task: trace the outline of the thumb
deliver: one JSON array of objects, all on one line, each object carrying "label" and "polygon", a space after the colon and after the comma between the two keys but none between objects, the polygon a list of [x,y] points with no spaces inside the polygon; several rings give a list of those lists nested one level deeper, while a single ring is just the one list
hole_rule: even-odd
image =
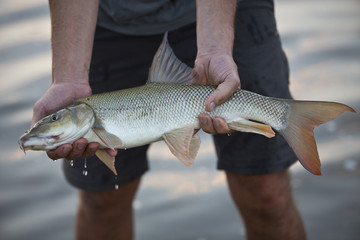
[{"label": "thumb", "polygon": [[217,106],[221,104],[226,101],[229,97],[231,97],[234,92],[240,87],[240,81],[238,77],[234,76],[230,78],[229,77],[225,79],[225,81],[219,84],[214,92],[210,94],[210,95],[206,101],[205,105],[206,107],[206,111],[210,112]]}]

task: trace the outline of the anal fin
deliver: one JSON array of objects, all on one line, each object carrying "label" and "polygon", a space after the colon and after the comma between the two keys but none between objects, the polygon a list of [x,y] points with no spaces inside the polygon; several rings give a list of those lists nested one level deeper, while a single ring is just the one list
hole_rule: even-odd
[{"label": "anal fin", "polygon": [[117,174],[117,172],[115,166],[115,157],[110,156],[105,150],[103,150],[99,149],[96,153],[96,155],[109,169],[113,171],[116,176]]},{"label": "anal fin", "polygon": [[255,133],[263,135],[269,138],[271,138],[275,136],[275,134],[271,127],[268,125],[255,122],[244,119],[240,120],[228,123],[229,128],[236,131],[247,132]]},{"label": "anal fin", "polygon": [[174,155],[176,157],[187,166],[191,166],[193,164],[201,143],[199,135],[194,134],[194,126],[188,126],[183,128],[177,129],[163,135],[164,140],[170,150]]}]

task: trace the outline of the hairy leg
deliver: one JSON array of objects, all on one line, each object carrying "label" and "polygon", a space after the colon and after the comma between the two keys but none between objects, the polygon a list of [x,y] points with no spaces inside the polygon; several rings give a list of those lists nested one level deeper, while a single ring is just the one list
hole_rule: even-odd
[{"label": "hairy leg", "polygon": [[79,240],[103,239],[101,240],[114,239],[128,240],[133,239],[133,215],[132,202],[134,198],[140,182],[140,178],[120,187],[116,190],[112,190],[100,192],[93,192],[80,190],[79,193],[80,202],[79,204],[76,222],[76,239]]},{"label": "hairy leg", "polygon": [[288,171],[287,170],[278,173],[262,175],[240,175],[228,172],[226,173],[228,183],[232,197],[239,211],[243,218],[246,230],[247,240],[261,239],[274,239],[279,240],[283,239],[290,240],[302,240],[306,239],[305,229],[300,215],[293,200]]}]

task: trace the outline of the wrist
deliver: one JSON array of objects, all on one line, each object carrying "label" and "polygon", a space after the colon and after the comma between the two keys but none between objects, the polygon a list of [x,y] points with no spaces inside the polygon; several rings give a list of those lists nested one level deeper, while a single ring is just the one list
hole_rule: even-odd
[{"label": "wrist", "polygon": [[93,93],[90,86],[88,82],[67,81],[61,81],[57,82],[53,82],[50,88],[53,92],[58,94],[59,99],[68,99],[67,102],[71,102],[79,98],[89,96]]},{"label": "wrist", "polygon": [[80,66],[79,68],[81,69],[76,69],[64,67],[62,68],[57,68],[53,67],[52,72],[52,83],[55,84],[84,84],[89,85],[89,79],[88,72],[89,72],[88,68],[83,65],[82,70]]},{"label": "wrist", "polygon": [[198,58],[204,58],[216,56],[227,56],[232,57],[232,47],[224,47],[213,44],[213,45],[202,46],[198,48],[197,57]]}]

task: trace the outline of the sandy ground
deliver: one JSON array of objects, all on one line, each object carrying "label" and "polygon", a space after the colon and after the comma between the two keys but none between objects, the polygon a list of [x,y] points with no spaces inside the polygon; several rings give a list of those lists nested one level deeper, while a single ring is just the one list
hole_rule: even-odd
[{"label": "sandy ground", "polygon": [[[74,234],[73,228],[77,199],[76,191],[65,182],[62,175],[60,162],[52,163],[44,153],[28,152],[26,156],[18,149],[17,139],[29,126],[32,114],[32,105],[50,85],[51,78],[50,27],[47,3],[41,0],[0,0],[0,148],[1,152],[0,163],[0,239],[72,239]],[[136,235],[138,240],[187,239],[200,240],[221,239],[225,240],[244,239],[244,228],[230,198],[223,173],[215,170],[214,148],[208,135],[202,134],[202,146],[195,166],[186,168],[171,156],[163,143],[156,143],[150,148],[151,170],[144,178],[134,205],[136,213]],[[276,15],[285,50],[290,60],[291,72],[291,90],[296,99],[340,101],[360,112],[360,2],[356,0],[308,0],[302,1],[277,1]],[[345,113],[335,120],[316,129],[315,133],[322,162],[323,177],[312,176],[297,163],[291,168],[294,196],[305,222],[309,239],[346,240],[360,239],[360,118],[358,114]]]}]

